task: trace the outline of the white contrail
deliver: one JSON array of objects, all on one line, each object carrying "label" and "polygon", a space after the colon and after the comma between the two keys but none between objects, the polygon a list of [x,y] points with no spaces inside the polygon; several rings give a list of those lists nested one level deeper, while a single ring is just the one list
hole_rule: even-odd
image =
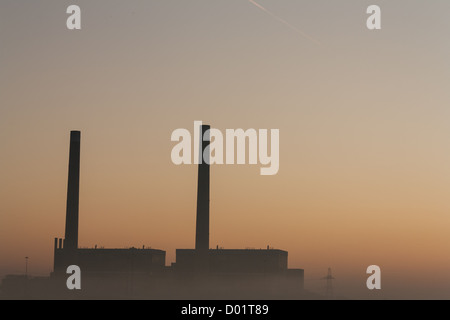
[{"label": "white contrail", "polygon": [[276,15],[270,11],[253,0],[247,0],[251,3],[271,16],[287,26],[304,37],[308,39],[316,44],[320,46],[322,44],[321,43],[310,36],[306,34],[285,20]]}]

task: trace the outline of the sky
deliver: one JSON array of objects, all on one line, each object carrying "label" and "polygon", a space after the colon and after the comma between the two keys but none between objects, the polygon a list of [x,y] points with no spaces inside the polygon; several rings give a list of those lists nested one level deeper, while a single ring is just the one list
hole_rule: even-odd
[{"label": "sky", "polygon": [[[336,295],[354,298],[450,298],[450,201],[447,193],[450,187],[450,90],[449,1],[389,0],[347,0],[335,1],[313,0],[142,1],[37,1],[9,0],[0,2],[0,275],[25,272],[25,256],[29,257],[29,274],[45,277],[53,268],[53,237],[64,237],[67,173],[70,130],[81,130],[80,230],[78,244],[82,247],[104,246],[113,248],[149,246],[167,251],[166,265],[175,261],[175,248],[194,248],[197,171],[196,165],[174,165],[170,157],[173,146],[170,133],[181,127],[193,132],[194,121],[199,120],[221,130],[242,128],[280,129],[280,169],[275,176],[260,176],[259,165],[217,165],[211,167],[211,208],[210,245],[228,248],[277,248],[289,251],[289,267],[305,269],[305,288],[321,293],[328,267],[332,267]],[[381,267],[382,290],[373,292],[366,289],[366,267],[375,264]],[[366,28],[367,6],[377,3],[382,9],[382,30],[371,31]],[[80,5],[82,30],[66,29],[66,8],[72,4]]]}]

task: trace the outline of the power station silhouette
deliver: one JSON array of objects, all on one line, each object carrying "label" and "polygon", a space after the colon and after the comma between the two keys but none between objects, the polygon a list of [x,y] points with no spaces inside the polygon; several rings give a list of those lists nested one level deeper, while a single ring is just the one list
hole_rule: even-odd
[{"label": "power station silhouette", "polygon": [[[200,129],[201,135],[200,161],[198,169],[196,226],[195,249],[176,249],[176,262],[166,267],[166,251],[148,248],[110,249],[96,247],[88,249],[78,247],[80,164],[81,131],[70,131],[70,141],[65,238],[54,238],[54,262],[53,271],[48,278],[36,280],[26,279],[26,288],[18,288],[19,281],[7,277],[3,281],[3,293],[14,295],[26,294],[30,298],[101,298],[198,299],[300,299],[305,296],[304,285],[304,269],[288,269],[288,251],[273,249],[268,246],[264,249],[211,249],[209,243],[210,215],[210,173],[209,156],[205,151],[210,143],[210,125],[202,125]],[[66,281],[69,276],[66,272],[69,265],[78,265],[81,271],[81,290],[69,290],[66,285]]]}]

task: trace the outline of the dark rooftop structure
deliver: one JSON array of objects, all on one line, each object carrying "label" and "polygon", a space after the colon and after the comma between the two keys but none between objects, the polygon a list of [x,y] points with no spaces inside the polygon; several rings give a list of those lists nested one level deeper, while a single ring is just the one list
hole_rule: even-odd
[{"label": "dark rooftop structure", "polygon": [[[267,249],[209,249],[207,261],[210,273],[259,273],[263,274],[272,273],[281,273],[287,271],[288,253],[282,250]],[[173,266],[178,270],[193,271],[195,266],[192,261],[195,261],[196,250],[190,249],[176,249],[176,264]]]}]

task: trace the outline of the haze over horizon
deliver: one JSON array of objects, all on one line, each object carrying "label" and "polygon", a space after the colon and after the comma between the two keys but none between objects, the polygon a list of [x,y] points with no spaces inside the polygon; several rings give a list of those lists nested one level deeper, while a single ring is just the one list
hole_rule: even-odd
[{"label": "haze over horizon", "polygon": [[[171,131],[181,127],[192,132],[195,119],[219,129],[280,129],[280,167],[276,176],[260,176],[260,165],[213,165],[211,169],[211,212],[210,245],[228,248],[279,248],[289,252],[289,268],[305,268],[305,288],[320,293],[328,266],[333,269],[336,296],[375,298],[450,298],[450,201],[447,194],[450,186],[450,108],[450,63],[448,1],[376,1],[382,9],[382,30],[370,31],[365,28],[367,1],[255,1],[320,43],[320,47],[246,0],[220,1],[76,1],[82,11],[82,30],[70,31],[65,28],[67,1],[44,0],[39,3],[20,0],[0,2],[0,129],[0,275],[25,272],[25,256],[29,256],[29,274],[47,276],[53,265],[53,237],[64,237],[69,130],[81,130],[80,247],[151,247],[167,251],[167,265],[174,261],[176,248],[194,248],[197,170],[195,165],[175,166],[171,161]],[[370,293],[365,286],[367,265],[380,265],[382,273],[382,290]]]}]

